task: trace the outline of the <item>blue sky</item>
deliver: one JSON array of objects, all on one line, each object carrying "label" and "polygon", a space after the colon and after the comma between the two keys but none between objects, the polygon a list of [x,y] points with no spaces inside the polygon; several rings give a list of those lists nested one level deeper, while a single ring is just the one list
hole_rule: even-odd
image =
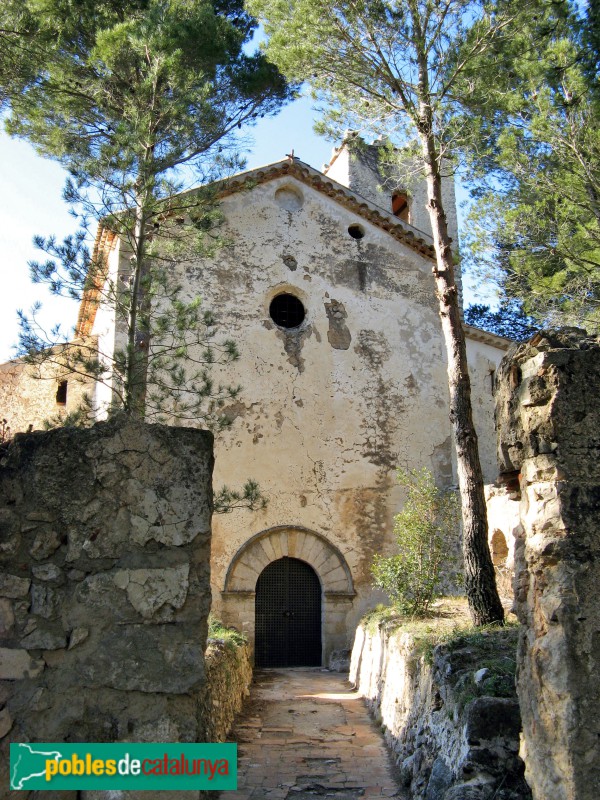
[{"label": "blue sky", "polygon": [[[0,132],[0,250],[4,280],[0,296],[0,363],[13,357],[18,331],[16,312],[18,308],[28,311],[36,300],[43,302],[43,321],[49,328],[58,322],[68,331],[76,322],[77,308],[76,303],[51,296],[45,286],[31,284],[27,263],[31,259],[43,260],[43,254],[32,246],[32,237],[37,234],[47,236],[54,234],[60,240],[78,227],[61,197],[66,173],[55,163],[39,157],[27,143],[12,139]],[[312,130],[314,115],[309,98],[300,98],[273,118],[261,120],[250,132],[255,144],[247,155],[249,169],[280,160],[293,149],[296,156],[319,170],[330,158],[333,144],[315,135]]]},{"label": "blue sky", "polygon": [[[27,263],[31,259],[43,260],[44,254],[32,247],[32,237],[37,234],[47,236],[54,234],[60,240],[78,227],[61,197],[66,174],[56,163],[39,157],[27,143],[9,138],[5,133],[0,132],[0,250],[4,280],[0,296],[0,363],[14,356],[13,345],[17,342],[18,329],[16,309],[29,310],[36,300],[42,301],[44,323],[50,327],[59,322],[67,330],[75,325],[77,310],[76,303],[51,296],[45,286],[31,284]],[[255,143],[247,156],[249,169],[282,159],[293,148],[297,157],[319,169],[330,160],[332,144],[314,134],[311,100],[302,98],[287,107],[275,118],[261,120],[257,126],[248,131]]]}]

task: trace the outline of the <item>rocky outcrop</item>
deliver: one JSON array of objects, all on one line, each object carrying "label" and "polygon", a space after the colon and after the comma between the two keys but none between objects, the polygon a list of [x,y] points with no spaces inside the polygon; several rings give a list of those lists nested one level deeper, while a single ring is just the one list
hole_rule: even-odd
[{"label": "rocky outcrop", "polygon": [[456,635],[451,643],[423,648],[423,640],[408,628],[361,625],[357,631],[352,657],[350,676],[384,730],[385,737],[401,770],[403,781],[413,800],[525,800],[531,796],[523,777],[524,765],[518,756],[520,725],[519,707],[514,688],[515,631],[500,631],[473,639]]},{"label": "rocky outcrop", "polygon": [[600,647],[600,445],[600,341],[580,330],[545,331],[511,351],[503,362],[498,376],[497,419],[501,468],[508,482],[517,476],[521,494],[520,505],[521,531],[516,543],[516,603],[523,630],[519,646],[518,689],[522,713],[527,777],[536,800],[596,800],[600,783]]},{"label": "rocky outcrop", "polygon": [[[209,573],[212,455],[212,434],[195,430],[115,420],[86,430],[66,428],[17,436],[0,464],[0,716],[2,762],[7,769],[9,741],[200,741],[199,702],[205,682],[204,657],[210,601]],[[5,772],[0,777],[3,787],[9,784]]]}]

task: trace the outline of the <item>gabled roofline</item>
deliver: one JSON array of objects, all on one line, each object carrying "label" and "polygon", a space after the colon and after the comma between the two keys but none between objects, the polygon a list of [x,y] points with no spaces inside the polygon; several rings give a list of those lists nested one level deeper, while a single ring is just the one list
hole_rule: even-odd
[{"label": "gabled roofline", "polygon": [[[291,176],[342,204],[347,208],[388,233],[402,243],[425,257],[436,260],[431,237],[397,218],[390,213],[340,184],[298,159],[289,157],[280,161],[240,173],[216,183],[218,197],[223,198],[249,187],[267,182],[283,176]],[[80,306],[75,333],[76,338],[89,336],[93,326],[101,284],[99,271],[95,286],[85,292]],[[100,224],[98,228],[93,250],[93,259],[97,264],[101,260],[107,265],[109,255],[118,238],[114,232]],[[463,323],[463,329],[467,338],[507,351],[514,341]]]},{"label": "gabled roofline", "polygon": [[[292,177],[341,204],[346,208],[385,232],[423,257],[436,261],[432,238],[427,234],[400,220],[392,214],[296,158],[288,157],[280,161],[239,173],[214,183],[218,198],[224,198],[250,187],[286,176]],[[106,275],[100,270],[95,285],[85,292],[80,306],[76,328],[76,336],[85,336],[90,334],[93,326],[102,279]],[[95,263],[106,262],[118,236],[100,222],[94,245],[92,258]],[[193,194],[193,189],[184,194]]]},{"label": "gabled roofline", "polygon": [[396,217],[390,212],[370,201],[298,159],[289,157],[283,160],[237,174],[216,184],[219,197],[225,197],[242,189],[248,184],[265,183],[280,177],[291,176],[319,192],[328,196],[377,227],[381,228],[406,246],[427,258],[435,261],[435,254],[432,237]]}]

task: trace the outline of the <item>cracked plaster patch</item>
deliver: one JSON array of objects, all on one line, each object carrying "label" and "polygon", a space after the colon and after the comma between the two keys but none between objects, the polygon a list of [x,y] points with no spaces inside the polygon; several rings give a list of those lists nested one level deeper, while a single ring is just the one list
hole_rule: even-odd
[{"label": "cracked plaster patch", "polygon": [[325,303],[325,308],[329,323],[329,328],[327,336],[329,343],[334,349],[347,350],[350,346],[352,338],[349,330],[344,321],[348,316],[343,303],[337,301],[333,299],[329,303]]}]

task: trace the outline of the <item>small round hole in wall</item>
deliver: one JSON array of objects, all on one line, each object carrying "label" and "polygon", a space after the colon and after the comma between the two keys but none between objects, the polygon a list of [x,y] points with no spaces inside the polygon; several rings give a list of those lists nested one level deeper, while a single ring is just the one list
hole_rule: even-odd
[{"label": "small round hole in wall", "polygon": [[305,319],[306,313],[305,309],[301,301],[294,295],[287,293],[283,293],[276,296],[271,302],[269,309],[269,313],[275,324],[282,328],[291,329],[299,327]]},{"label": "small round hole in wall", "polygon": [[361,225],[357,224],[353,224],[348,227],[348,232],[350,236],[354,239],[359,240],[365,237],[365,230]]}]

